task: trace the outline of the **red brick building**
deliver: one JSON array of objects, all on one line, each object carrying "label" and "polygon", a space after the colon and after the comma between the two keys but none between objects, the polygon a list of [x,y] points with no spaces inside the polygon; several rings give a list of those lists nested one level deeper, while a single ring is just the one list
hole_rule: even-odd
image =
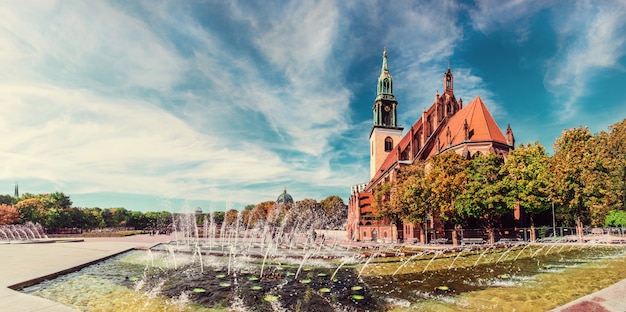
[{"label": "red brick building", "polygon": [[[376,217],[376,209],[372,207],[373,199],[372,191],[375,186],[396,179],[398,170],[402,166],[429,159],[433,156],[448,151],[454,151],[469,159],[478,154],[498,153],[506,157],[510,150],[514,148],[514,138],[510,125],[503,134],[480,97],[475,97],[464,108],[462,99],[457,100],[454,93],[454,77],[449,67],[443,76],[443,91],[441,95],[437,92],[434,102],[403,136],[403,128],[397,125],[397,113],[398,103],[393,94],[393,81],[388,69],[386,49],[383,54],[383,63],[377,86],[377,95],[373,108],[374,121],[370,136],[370,182],[353,187],[349,203],[347,231],[348,237],[355,240],[393,241],[400,240],[420,240],[421,225],[404,222],[400,224],[391,224],[390,219],[380,219]],[[435,217],[427,227],[443,229]]]}]

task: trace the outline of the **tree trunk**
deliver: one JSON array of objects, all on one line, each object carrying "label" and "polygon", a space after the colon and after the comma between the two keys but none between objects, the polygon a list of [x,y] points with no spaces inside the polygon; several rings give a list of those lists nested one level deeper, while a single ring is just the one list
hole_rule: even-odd
[{"label": "tree trunk", "polygon": [[584,241],[584,235],[582,222],[579,215],[578,217],[577,215],[576,226],[576,232],[580,243],[583,243]]},{"label": "tree trunk", "polygon": [[461,225],[457,225],[459,224],[455,225],[454,229],[452,232],[452,242],[453,246],[459,246],[459,236],[462,229]]},{"label": "tree trunk", "polygon": [[532,242],[536,241],[536,232],[535,230],[533,217],[531,214],[530,219],[531,226],[530,229],[530,241]]}]

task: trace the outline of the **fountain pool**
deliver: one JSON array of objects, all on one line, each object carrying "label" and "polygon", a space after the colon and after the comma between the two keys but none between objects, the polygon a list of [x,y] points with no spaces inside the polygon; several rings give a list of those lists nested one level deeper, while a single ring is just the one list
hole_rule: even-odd
[{"label": "fountain pool", "polygon": [[606,287],[626,277],[626,249],[622,246],[591,244],[532,244],[494,248],[442,249],[423,249],[398,246],[377,245],[367,249],[357,249],[352,245],[337,244],[332,247],[311,245],[301,249],[269,244],[264,251],[258,244],[254,253],[244,253],[244,246],[256,246],[253,242],[242,240],[236,245],[226,245],[220,253],[214,252],[200,244],[181,244],[163,245],[156,249],[132,251],[64,276],[24,288],[23,292],[57,301],[84,311],[366,311],[403,311],[407,310],[438,311],[545,311]]}]

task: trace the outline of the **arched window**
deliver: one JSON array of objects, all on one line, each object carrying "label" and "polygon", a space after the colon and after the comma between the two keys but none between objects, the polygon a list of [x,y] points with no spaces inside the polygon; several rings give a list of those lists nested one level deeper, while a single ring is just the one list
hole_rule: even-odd
[{"label": "arched window", "polygon": [[387,238],[387,233],[385,230],[383,234],[384,238]]},{"label": "arched window", "polygon": [[383,81],[383,93],[391,93],[391,89],[390,82],[388,78],[385,78]]},{"label": "arched window", "polygon": [[363,233],[363,237],[367,237],[367,234],[366,236],[367,232],[365,230]]},{"label": "arched window", "polygon": [[385,152],[388,152],[392,150],[393,148],[393,139],[390,137],[386,137],[385,140],[384,146]]}]

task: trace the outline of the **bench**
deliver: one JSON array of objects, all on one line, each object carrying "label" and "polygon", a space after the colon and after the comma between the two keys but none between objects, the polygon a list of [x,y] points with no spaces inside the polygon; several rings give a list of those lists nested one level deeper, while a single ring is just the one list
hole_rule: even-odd
[{"label": "bench", "polygon": [[466,245],[467,244],[471,245],[478,244],[484,244],[487,242],[482,238],[463,238],[461,242],[462,242],[462,245]]},{"label": "bench", "polygon": [[448,243],[448,239],[446,238],[439,238],[431,240],[430,244],[446,244]]}]

